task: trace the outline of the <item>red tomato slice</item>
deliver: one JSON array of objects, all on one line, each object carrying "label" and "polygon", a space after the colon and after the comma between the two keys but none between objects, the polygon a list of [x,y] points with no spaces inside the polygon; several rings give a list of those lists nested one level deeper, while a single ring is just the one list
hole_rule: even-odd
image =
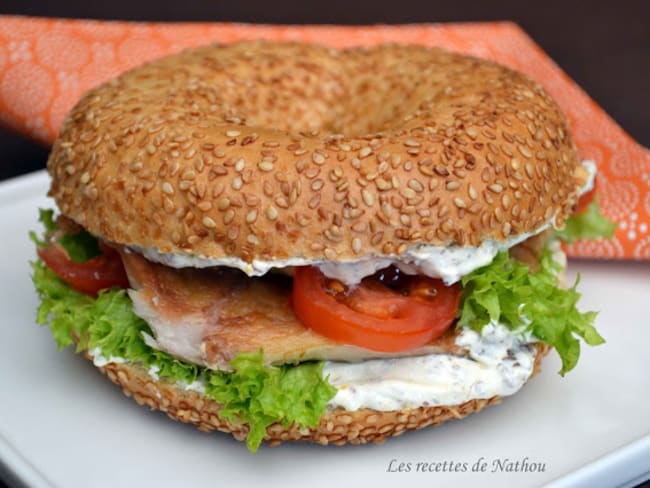
[{"label": "red tomato slice", "polygon": [[446,286],[441,281],[423,277],[408,277],[406,286],[401,285],[402,294],[375,280],[367,279],[346,295],[334,292],[327,287],[327,279],[316,267],[297,267],[294,271],[294,280],[292,300],[296,316],[308,327],[322,335],[343,343],[351,344],[375,351],[390,352],[406,351],[424,345],[442,335],[451,325],[458,309],[461,293],[458,285]]},{"label": "red tomato slice", "polygon": [[581,196],[580,197],[573,213],[573,215],[578,215],[586,212],[589,206],[594,199],[596,195],[597,185],[597,179],[594,180],[593,188],[586,193]]},{"label": "red tomato slice", "polygon": [[103,254],[82,263],[71,261],[63,248],[59,245],[52,243],[45,247],[37,249],[37,253],[46,265],[63,280],[76,290],[95,297],[100,290],[113,287],[127,288],[129,285],[127,277],[119,255],[114,249],[100,244]]}]

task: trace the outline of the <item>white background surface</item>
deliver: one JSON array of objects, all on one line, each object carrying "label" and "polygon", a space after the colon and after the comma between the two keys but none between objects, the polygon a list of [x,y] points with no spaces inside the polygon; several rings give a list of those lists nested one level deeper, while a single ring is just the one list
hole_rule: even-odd
[{"label": "white background surface", "polygon": [[[310,486],[437,486],[536,486],[552,482],[557,485],[610,486],[650,477],[650,262],[570,262],[570,278],[581,272],[581,310],[601,310],[596,325],[608,343],[596,348],[584,347],[577,369],[562,378],[557,374],[560,364],[554,353],[545,361],[542,372],[517,395],[477,415],[433,429],[403,435],[381,445],[330,447],[304,444],[262,448],[255,456],[225,434],[207,434],[136,405],[85,360],[69,351],[58,352],[48,330],[34,324],[37,301],[30,279],[28,261],[36,256],[26,233],[37,228],[37,207],[53,205],[45,198],[47,179],[43,172],[0,184],[0,220],[2,255],[0,270],[0,450],[0,467],[34,486],[91,487],[142,486]],[[490,473],[494,459],[525,459],[546,465],[543,473]],[[415,472],[416,462],[468,462],[469,473]],[[392,460],[412,464],[411,472],[387,473]],[[489,463],[487,473],[471,473],[471,466],[482,457]]]}]

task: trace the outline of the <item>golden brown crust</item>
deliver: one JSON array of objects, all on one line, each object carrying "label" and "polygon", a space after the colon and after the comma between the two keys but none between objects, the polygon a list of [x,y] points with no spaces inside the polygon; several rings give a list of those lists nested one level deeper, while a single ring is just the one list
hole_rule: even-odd
[{"label": "golden brown crust", "polygon": [[114,242],[211,257],[236,256],[246,261],[299,256],[310,259],[347,260],[374,253],[397,254],[417,243],[475,245],[489,237],[499,239],[534,229],[554,215],[560,227],[576,200],[580,177],[575,147],[560,109],[540,86],[520,74],[496,64],[435,49],[392,45],[336,51],[315,45],[256,43],[198,48],[142,66],[87,93],[67,117],[47,164],[53,179],[51,192],[62,212],[92,232]]},{"label": "golden brown crust", "polygon": [[[265,439],[272,446],[285,441],[310,441],[325,445],[329,444],[342,445],[346,443],[363,444],[370,442],[381,443],[390,437],[400,435],[406,431],[438,425],[448,420],[459,419],[501,401],[500,396],[488,399],[472,400],[460,405],[425,407],[386,412],[364,409],[352,412],[339,409],[324,413],[317,428],[300,428],[294,424],[287,428],[277,423],[268,427]],[[148,405],[151,409],[164,411],[173,419],[196,425],[200,430],[208,432],[216,430],[232,434],[238,440],[245,440],[249,427],[245,424],[230,422],[219,417],[220,405],[195,391],[188,391],[163,380],[155,381],[142,366],[126,363],[111,363],[98,368],[123,389],[125,394],[132,397],[141,405]],[[532,376],[539,372],[542,358],[549,352],[549,346],[539,343]]]}]

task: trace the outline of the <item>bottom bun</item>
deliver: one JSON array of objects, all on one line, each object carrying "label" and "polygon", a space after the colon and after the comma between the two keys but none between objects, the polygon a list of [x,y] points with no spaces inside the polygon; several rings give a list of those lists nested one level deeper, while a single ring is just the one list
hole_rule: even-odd
[{"label": "bottom bun", "polygon": [[[475,399],[459,405],[423,407],[393,411],[380,411],[369,409],[350,411],[339,409],[327,411],[323,414],[317,427],[301,428],[294,424],[285,429],[279,422],[268,426],[265,439],[272,447],[284,441],[312,441],[323,445],[363,444],[370,442],[382,443],[389,437],[400,435],[406,431],[439,425],[448,420],[459,419],[501,401],[501,397],[495,396],[488,399]],[[134,398],[139,405],[148,405],[151,409],[163,411],[173,419],[196,425],[201,431],[210,432],[216,430],[232,434],[238,440],[245,440],[249,430],[247,424],[228,421],[218,416],[222,406],[197,391],[187,390],[180,386],[162,379],[155,380],[141,365],[129,363],[110,363],[98,368],[122,388],[125,394]],[[549,345],[538,343],[532,377],[540,371],[541,358],[549,352]]]}]

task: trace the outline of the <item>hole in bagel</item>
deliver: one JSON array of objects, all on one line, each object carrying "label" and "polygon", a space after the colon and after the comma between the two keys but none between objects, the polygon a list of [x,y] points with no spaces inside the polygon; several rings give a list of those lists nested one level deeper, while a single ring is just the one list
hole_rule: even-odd
[{"label": "hole in bagel", "polygon": [[441,51],[433,59],[431,50],[406,46],[386,52],[390,47],[369,50],[359,49],[335,52],[322,47],[288,44],[267,48],[261,45],[254,49],[244,46],[217,53],[212,46],[187,53],[186,66],[181,66],[172,72],[161,61],[157,70],[150,70],[134,75],[143,88],[140,103],[158,105],[164,114],[181,111],[196,119],[229,118],[261,129],[305,136],[317,130],[319,138],[332,134],[357,137],[389,130],[397,130],[408,115],[420,110],[430,110],[447,99],[450,80],[468,70],[473,61]]}]

